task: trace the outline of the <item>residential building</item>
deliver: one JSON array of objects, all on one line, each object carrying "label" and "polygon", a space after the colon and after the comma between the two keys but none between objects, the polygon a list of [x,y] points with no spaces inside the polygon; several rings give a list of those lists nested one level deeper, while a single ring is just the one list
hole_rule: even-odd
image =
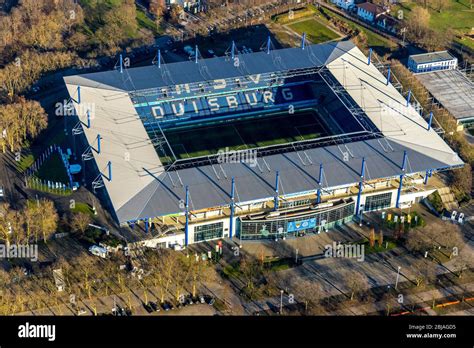
[{"label": "residential building", "polygon": [[389,12],[389,8],[384,8],[378,5],[372,3],[367,2],[360,4],[356,5],[357,7],[357,16],[363,20],[372,23],[381,15]]}]

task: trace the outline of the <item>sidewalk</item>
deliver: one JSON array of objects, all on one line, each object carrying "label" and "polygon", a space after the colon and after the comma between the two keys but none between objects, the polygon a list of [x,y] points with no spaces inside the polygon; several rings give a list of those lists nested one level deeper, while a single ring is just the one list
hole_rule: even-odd
[{"label": "sidewalk", "polygon": [[[459,286],[458,285],[442,289],[437,289],[404,296],[403,304],[408,307],[413,304],[427,302],[432,302],[433,300],[440,299],[450,296],[474,291],[474,283],[470,283]],[[338,310],[333,313],[335,315],[365,315],[368,313],[372,313],[380,311],[386,311],[387,309],[385,301],[379,301],[374,303],[365,305],[355,306]],[[431,315],[436,315],[436,311],[432,311]],[[394,301],[396,301],[397,297],[394,297]]]}]

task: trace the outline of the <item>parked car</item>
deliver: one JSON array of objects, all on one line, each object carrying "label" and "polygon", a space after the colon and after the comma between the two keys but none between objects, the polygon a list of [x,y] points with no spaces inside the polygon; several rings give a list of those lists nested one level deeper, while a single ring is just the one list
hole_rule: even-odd
[{"label": "parked car", "polygon": [[211,296],[207,295],[204,296],[205,303],[207,303],[209,305],[213,305],[215,303],[215,299]]},{"label": "parked car", "polygon": [[155,302],[149,301],[148,304],[153,310],[153,311],[158,312],[160,311],[160,309],[159,305]]},{"label": "parked car", "polygon": [[203,295],[200,295],[199,298],[201,304],[204,304],[205,303],[205,299]]},{"label": "parked car", "polygon": [[186,305],[190,305],[194,304],[194,302],[192,298],[192,295],[190,294],[186,296],[184,300],[184,302]]},{"label": "parked car", "polygon": [[173,309],[173,305],[170,303],[166,301],[162,303],[161,306],[164,309],[162,310],[168,311]]},{"label": "parked car", "polygon": [[4,190],[3,186],[0,186],[0,198],[3,198],[4,196]]},{"label": "parked car", "polygon": [[147,313],[151,313],[154,312],[153,308],[148,304],[150,303],[144,303],[143,306],[147,312]]}]

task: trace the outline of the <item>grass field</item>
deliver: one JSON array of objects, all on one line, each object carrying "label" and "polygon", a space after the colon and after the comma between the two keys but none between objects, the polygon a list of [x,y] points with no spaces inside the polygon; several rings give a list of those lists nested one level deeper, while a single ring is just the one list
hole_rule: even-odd
[{"label": "grass field", "polygon": [[[434,5],[428,5],[428,10],[430,14],[430,27],[434,30],[440,32],[446,31],[448,28],[452,29],[460,36],[468,34],[474,26],[474,10],[470,10],[470,0],[449,0],[445,8],[440,11],[438,11]],[[393,10],[391,11],[392,15],[396,15],[399,10],[403,11],[404,18],[410,18],[412,9],[417,5],[413,2],[408,2],[394,6]],[[456,41],[474,49],[474,40],[470,39],[466,36],[455,39]]]},{"label": "grass field", "polygon": [[397,45],[393,42],[379,35],[374,32],[363,27],[329,10],[325,9],[325,13],[332,17],[334,17],[347,23],[352,29],[356,29],[364,33],[367,38],[368,46],[373,47],[382,47],[387,49],[391,51],[397,48]]},{"label": "grass field", "polygon": [[182,130],[173,130],[165,131],[165,134],[172,147],[177,159],[182,159],[215,154],[220,150],[228,149],[231,150],[239,150],[286,143],[301,140],[317,138],[323,136],[328,135],[319,121],[317,115],[311,112],[302,112],[291,115],[287,114],[248,120],[243,120],[217,125],[204,126]]},{"label": "grass field", "polygon": [[289,25],[290,28],[300,34],[306,33],[307,37],[311,42],[315,44],[333,40],[340,37],[336,33],[325,26],[315,19],[311,18],[306,20],[297,22]]},{"label": "grass field", "polygon": [[309,17],[315,14],[317,10],[313,5],[309,5],[309,6],[297,10],[293,10],[290,14],[290,12],[283,13],[271,19],[276,23],[281,24],[287,24],[293,22],[302,18]]}]

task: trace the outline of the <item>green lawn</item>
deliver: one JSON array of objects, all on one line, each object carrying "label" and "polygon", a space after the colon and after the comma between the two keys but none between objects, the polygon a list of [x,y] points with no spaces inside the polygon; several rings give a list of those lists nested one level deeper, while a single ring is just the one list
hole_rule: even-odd
[{"label": "green lawn", "polygon": [[[444,31],[449,28],[466,32],[470,30],[474,27],[474,10],[470,10],[470,4],[469,0],[449,0],[448,5],[441,12],[437,11],[435,5],[428,5],[428,9],[431,16],[430,19],[430,24],[431,28],[437,31]],[[396,16],[398,10],[402,10],[404,18],[410,18],[411,10],[417,5],[414,3],[406,3],[395,6],[392,11],[392,15]]]},{"label": "green lawn", "polygon": [[313,5],[309,5],[309,6],[297,10],[293,10],[291,14],[288,12],[281,14],[272,18],[275,23],[282,24],[287,24],[302,18],[309,17],[313,15],[317,12],[317,10]]},{"label": "green lawn", "polygon": [[79,212],[87,214],[93,217],[94,215],[93,211],[89,204],[80,202],[75,202],[75,204],[74,208],[70,208],[73,213],[79,213]]},{"label": "green lawn", "polygon": [[137,22],[140,28],[145,28],[151,31],[152,31],[155,36],[160,35],[162,32],[161,28],[159,28],[153,20],[149,18],[141,8],[137,7],[136,12],[136,16]]},{"label": "green lawn", "polygon": [[312,18],[310,19],[294,23],[289,25],[289,27],[300,34],[306,33],[307,37],[311,42],[315,44],[324,42],[332,40],[339,38],[337,34],[325,26],[315,19]]},{"label": "green lawn", "polygon": [[[430,27],[434,30],[440,32],[446,31],[448,28],[455,30],[455,32],[464,37],[456,38],[455,40],[460,43],[474,49],[474,41],[465,36],[474,26],[474,10],[470,10],[470,0],[449,0],[447,6],[439,12],[437,10],[435,5],[428,5],[428,9],[431,16],[430,19]],[[396,16],[399,10],[403,10],[403,16],[405,19],[410,18],[411,12],[416,5],[413,1],[395,6],[392,11],[392,15]]]},{"label": "green lawn", "polygon": [[165,134],[172,147],[175,154],[178,159],[189,158],[219,153],[217,152],[226,148],[233,150],[238,150],[287,143],[295,141],[316,138],[327,135],[318,120],[316,115],[311,112],[302,112],[291,115],[286,114],[247,120],[235,121],[230,123],[197,127],[183,130],[173,130],[165,131]]},{"label": "green lawn", "polygon": [[379,35],[374,32],[363,27],[329,10],[325,9],[325,13],[332,17],[334,17],[347,23],[352,29],[356,29],[362,32],[364,32],[367,38],[368,44],[371,47],[383,47],[392,50],[397,48],[397,45],[391,41]]},{"label": "green lawn", "polygon": [[27,169],[33,164],[35,160],[34,155],[30,152],[29,152],[24,155],[22,154],[20,161],[16,162],[17,164],[17,168],[20,173],[22,173]]}]

